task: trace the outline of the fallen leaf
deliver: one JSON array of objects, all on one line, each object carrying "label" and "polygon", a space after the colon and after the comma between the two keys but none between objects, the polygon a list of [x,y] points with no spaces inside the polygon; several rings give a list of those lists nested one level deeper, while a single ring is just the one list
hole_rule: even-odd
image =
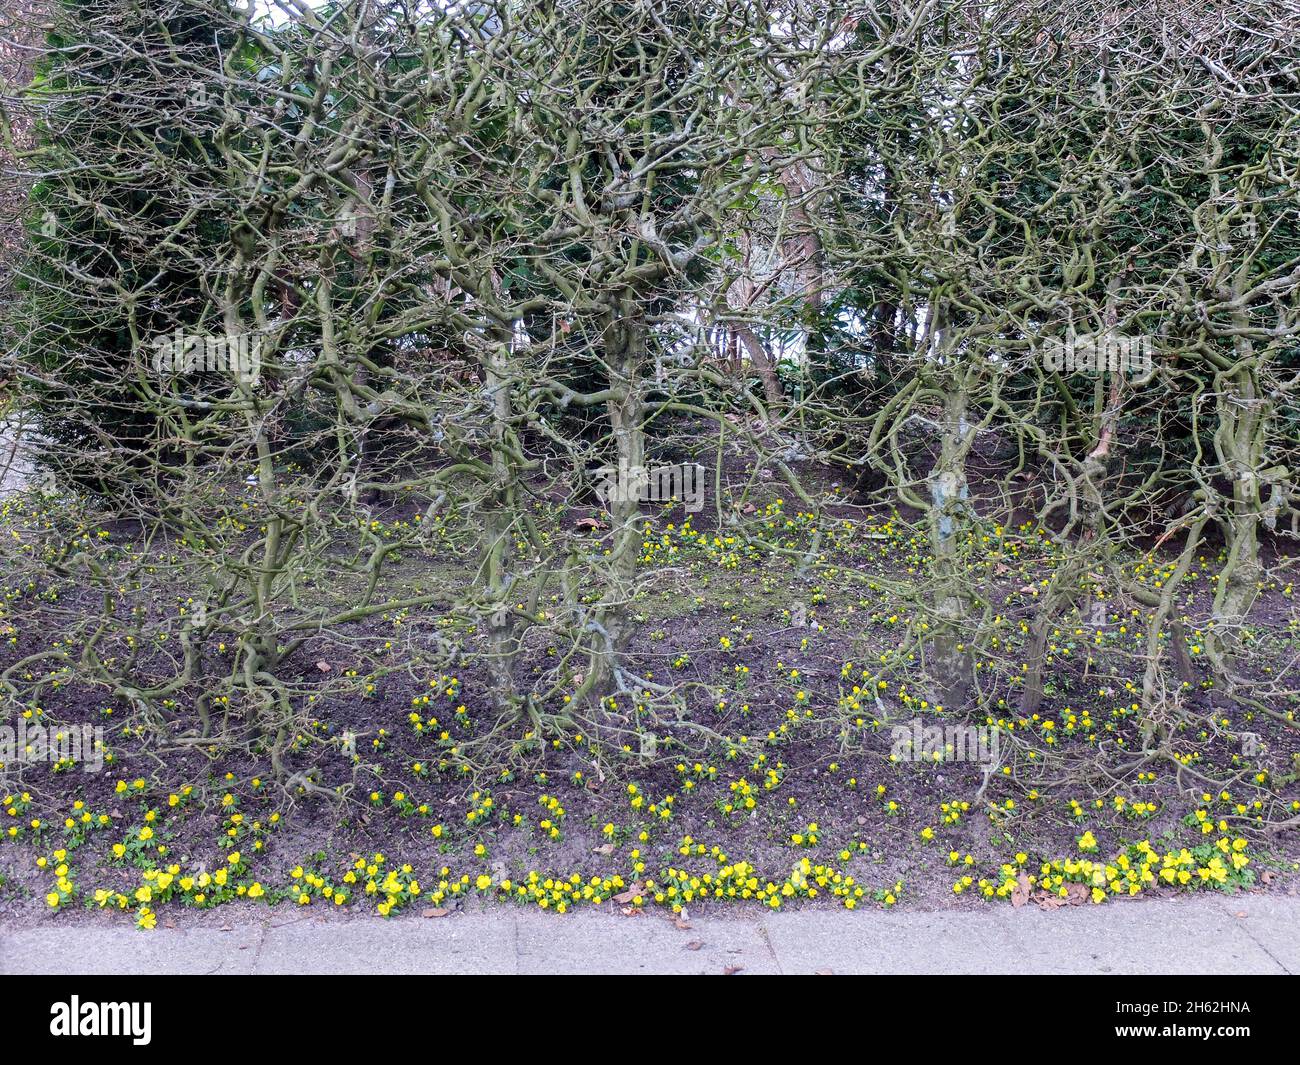
[{"label": "fallen leaf", "polygon": [[585,528],[595,530],[604,528],[601,522],[592,517],[585,517],[578,520],[575,525],[579,528]]},{"label": "fallen leaf", "polygon": [[643,886],[640,882],[634,882],[627,890],[613,896],[613,901],[620,904],[625,904],[630,902],[644,891]]},{"label": "fallen leaf", "polygon": [[1027,875],[1022,871],[1017,880],[1016,887],[1012,889],[1011,897],[1011,901],[1014,908],[1019,908],[1023,906],[1029,897],[1030,891],[1030,887]]},{"label": "fallen leaf", "polygon": [[326,661],[320,660],[315,663],[316,668],[323,673],[330,673],[333,667]]},{"label": "fallen leaf", "polygon": [[743,971],[743,966],[726,966],[724,969],[724,975],[733,975]]},{"label": "fallen leaf", "polygon": [[422,917],[427,918],[439,918],[447,916],[450,912],[448,909],[439,907],[432,907],[422,910]]},{"label": "fallen leaf", "polygon": [[605,843],[593,849],[593,853],[603,855],[612,855],[616,849],[614,843]]},{"label": "fallen leaf", "polygon": [[695,940],[689,942],[685,945],[684,949],[692,951],[699,951],[704,945],[701,941]]},{"label": "fallen leaf", "polygon": [[690,930],[692,927],[689,921],[685,920],[678,916],[674,921],[675,927],[679,930]]}]

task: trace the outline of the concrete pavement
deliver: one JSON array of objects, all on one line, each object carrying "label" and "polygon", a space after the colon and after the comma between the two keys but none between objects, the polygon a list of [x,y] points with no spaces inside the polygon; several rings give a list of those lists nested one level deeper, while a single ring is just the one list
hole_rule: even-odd
[{"label": "concrete pavement", "polygon": [[510,908],[485,909],[426,919],[417,912],[392,919],[324,917],[283,908],[268,911],[262,920],[233,919],[186,928],[140,932],[125,924],[0,928],[0,973],[7,974],[284,974],[331,973],[470,974],[670,973],[674,974],[1033,973],[1152,974],[1181,973],[1300,973],[1300,897],[1260,895],[1121,902],[1043,912],[1034,906],[926,912],[797,910],[778,913],[693,916],[682,927],[657,911],[627,918],[618,912],[576,912],[564,916]]}]

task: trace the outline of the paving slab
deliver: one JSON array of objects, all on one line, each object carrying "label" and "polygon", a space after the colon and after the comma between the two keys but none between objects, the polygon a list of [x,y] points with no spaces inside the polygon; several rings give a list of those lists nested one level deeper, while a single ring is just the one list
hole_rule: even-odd
[{"label": "paving slab", "polygon": [[[1288,970],[1256,941],[1242,925],[1223,911],[1218,896],[1191,900],[1113,900],[1102,906],[1065,907],[1045,911],[1032,904],[1012,913],[1008,928],[1024,968],[1018,971],[1128,975],[1157,974],[1283,974]],[[1292,907],[1293,920],[1300,919],[1300,907]]]},{"label": "paving slab", "polygon": [[1272,896],[1265,894],[1249,894],[1221,899],[1221,906],[1228,915],[1230,923],[1239,928],[1290,974],[1300,975],[1300,898],[1289,896]]},{"label": "paving slab", "polygon": [[723,918],[692,918],[681,927],[667,916],[649,913],[631,917],[603,914],[581,914],[576,922],[542,913],[525,912],[518,915],[519,972],[530,974],[683,974],[750,975],[778,973],[780,968],[760,924],[752,920]]},{"label": "paving slab", "polygon": [[265,928],[263,923],[232,924],[229,931],[207,929],[157,930],[146,934],[125,923],[122,927],[67,927],[9,931],[0,938],[0,975],[51,974],[55,975],[184,974],[251,974]]},{"label": "paving slab", "polygon": [[268,927],[253,969],[256,974],[358,974],[375,973],[413,975],[513,974],[516,970],[514,914],[452,915],[438,919],[411,917],[388,921],[378,918],[339,921],[308,919]]},{"label": "paving slab", "polygon": [[1014,943],[1009,934],[1004,916],[995,912],[821,911],[791,911],[767,915],[762,921],[783,972],[793,974],[895,974],[928,973],[975,974],[1010,971],[1015,962]]}]

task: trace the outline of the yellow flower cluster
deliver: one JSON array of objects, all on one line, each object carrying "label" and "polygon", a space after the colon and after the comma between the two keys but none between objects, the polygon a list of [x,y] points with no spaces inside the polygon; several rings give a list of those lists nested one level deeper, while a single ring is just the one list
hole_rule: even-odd
[{"label": "yellow flower cluster", "polygon": [[561,837],[561,826],[566,812],[558,799],[553,796],[544,794],[539,797],[539,804],[548,811],[549,816],[540,820],[539,826],[549,838],[555,840]]},{"label": "yellow flower cluster", "polygon": [[1113,896],[1136,896],[1153,887],[1162,886],[1191,890],[1210,887],[1225,888],[1243,886],[1253,882],[1246,839],[1221,837],[1211,844],[1189,849],[1159,851],[1144,839],[1105,862],[1070,858],[1043,862],[1036,873],[1029,873],[1024,853],[1000,867],[998,882],[966,876],[955,882],[952,890],[959,895],[969,891],[985,898],[1010,899],[1019,888],[1039,892],[1065,900],[1085,896],[1096,905]]},{"label": "yellow flower cluster", "polygon": [[[866,896],[866,891],[852,876],[843,874],[832,866],[812,863],[808,858],[801,858],[788,877],[779,882],[758,877],[753,866],[745,862],[722,865],[716,873],[695,873],[684,869],[668,868],[663,882],[646,879],[643,897],[677,912],[697,899],[737,900],[754,901],[778,910],[785,901],[794,898],[815,898],[824,893],[841,901],[847,909],[855,909]],[[891,906],[897,898],[891,891],[879,900]]]}]

